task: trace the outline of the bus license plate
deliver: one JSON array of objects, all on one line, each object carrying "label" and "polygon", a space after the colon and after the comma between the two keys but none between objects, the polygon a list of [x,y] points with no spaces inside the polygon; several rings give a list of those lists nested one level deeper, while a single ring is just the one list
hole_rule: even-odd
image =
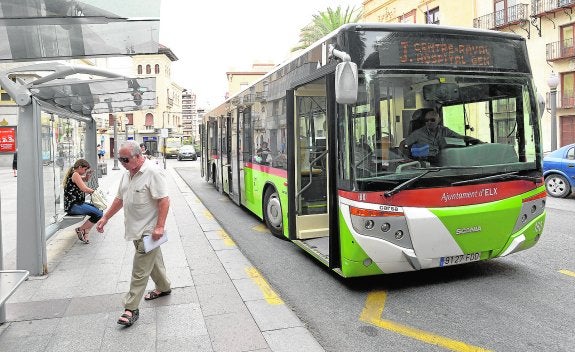
[{"label": "bus license plate", "polygon": [[442,257],[440,259],[440,267],[462,264],[471,262],[478,261],[481,259],[480,252],[466,254],[454,256]]}]

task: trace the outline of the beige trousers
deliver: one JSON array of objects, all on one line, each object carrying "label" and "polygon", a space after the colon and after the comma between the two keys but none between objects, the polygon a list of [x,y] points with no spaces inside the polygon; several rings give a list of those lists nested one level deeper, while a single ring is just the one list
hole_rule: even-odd
[{"label": "beige trousers", "polygon": [[133,241],[135,250],[130,288],[124,299],[124,305],[125,309],[133,310],[138,309],[141,300],[144,294],[150,276],[155,284],[156,290],[163,292],[171,290],[171,284],[166,275],[166,270],[164,265],[161,246],[145,254],[144,247],[142,239]]}]

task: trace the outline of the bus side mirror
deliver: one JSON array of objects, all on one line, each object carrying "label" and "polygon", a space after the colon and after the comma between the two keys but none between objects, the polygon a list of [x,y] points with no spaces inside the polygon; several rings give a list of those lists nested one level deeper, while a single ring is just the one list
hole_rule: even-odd
[{"label": "bus side mirror", "polygon": [[338,64],[335,71],[335,84],[336,102],[342,104],[353,104],[357,102],[358,88],[358,74],[357,65],[350,61],[345,61]]},{"label": "bus side mirror", "polygon": [[541,119],[543,115],[545,108],[545,99],[542,94],[538,92],[537,94],[538,104],[539,112],[538,110],[538,115],[539,119]]}]

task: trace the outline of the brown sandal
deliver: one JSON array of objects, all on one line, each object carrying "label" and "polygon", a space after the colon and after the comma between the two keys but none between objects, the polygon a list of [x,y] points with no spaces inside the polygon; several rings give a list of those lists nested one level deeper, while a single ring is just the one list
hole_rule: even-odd
[{"label": "brown sandal", "polygon": [[79,240],[86,244],[88,244],[90,243],[88,239],[85,238],[86,232],[85,230],[79,227],[75,229],[75,231]]},{"label": "brown sandal", "polygon": [[148,300],[152,300],[165,296],[170,295],[172,291],[171,290],[157,293],[155,290],[153,290],[148,292],[147,296],[144,297],[145,300],[150,301]]}]

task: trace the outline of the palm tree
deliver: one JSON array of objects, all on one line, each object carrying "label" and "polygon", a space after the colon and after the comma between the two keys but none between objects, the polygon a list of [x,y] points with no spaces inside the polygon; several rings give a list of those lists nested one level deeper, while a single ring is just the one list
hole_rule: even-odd
[{"label": "palm tree", "polygon": [[292,52],[295,51],[306,48],[316,41],[344,24],[358,22],[361,18],[361,10],[356,10],[355,7],[349,8],[349,6],[343,11],[340,5],[334,10],[328,6],[327,11],[320,11],[316,14],[313,15],[313,19],[311,23],[300,30],[300,38],[298,46],[292,48]]}]

